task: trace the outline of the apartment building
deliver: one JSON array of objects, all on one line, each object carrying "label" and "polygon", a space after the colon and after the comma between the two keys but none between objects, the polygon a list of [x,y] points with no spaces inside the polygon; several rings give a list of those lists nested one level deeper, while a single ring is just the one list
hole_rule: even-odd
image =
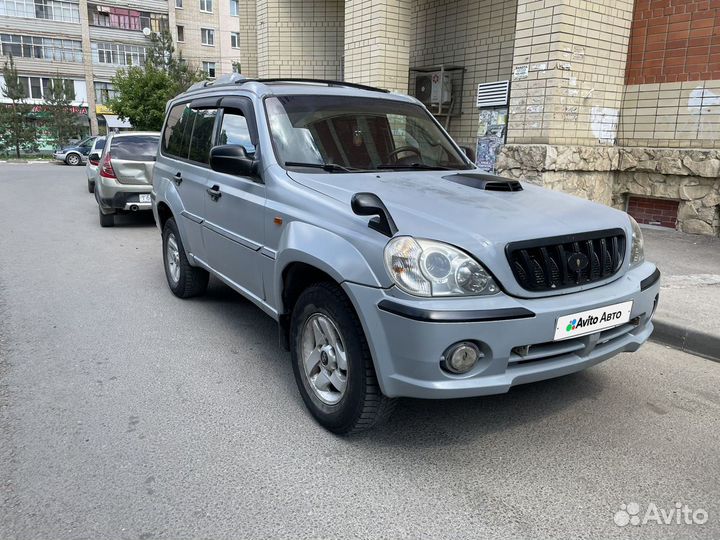
[{"label": "apartment building", "polygon": [[[189,62],[204,70],[211,77],[230,72],[234,62],[240,62],[241,0],[170,0],[171,4],[164,0],[0,0],[0,63],[12,54],[28,96],[28,101],[38,108],[37,115],[41,119],[44,95],[53,78],[63,78],[74,90],[75,98],[71,103],[87,133],[103,133],[110,129],[129,127],[127,123],[118,119],[106,105],[114,93],[111,80],[118,69],[144,62],[152,33],[170,29],[176,43],[177,48]],[[246,28],[254,28],[255,13],[252,9],[252,22]],[[5,99],[0,94],[0,103]],[[42,135],[39,144],[43,147]]]}]

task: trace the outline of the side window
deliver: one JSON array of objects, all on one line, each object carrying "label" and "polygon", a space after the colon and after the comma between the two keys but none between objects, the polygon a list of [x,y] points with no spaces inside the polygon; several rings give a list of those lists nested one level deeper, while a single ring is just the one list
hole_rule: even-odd
[{"label": "side window", "polygon": [[200,109],[194,111],[195,115],[195,119],[190,142],[189,158],[190,160],[205,164],[209,163],[209,155],[212,144],[215,119],[217,113],[217,109]]},{"label": "side window", "polygon": [[248,154],[254,154],[256,147],[252,144],[247,121],[242,112],[236,109],[225,109],[223,112],[218,142],[219,145],[230,144],[243,146]]},{"label": "side window", "polygon": [[173,107],[169,113],[165,129],[161,139],[162,151],[167,154],[183,158],[187,158],[188,154],[190,134],[192,130],[195,113],[188,104],[181,104]]}]

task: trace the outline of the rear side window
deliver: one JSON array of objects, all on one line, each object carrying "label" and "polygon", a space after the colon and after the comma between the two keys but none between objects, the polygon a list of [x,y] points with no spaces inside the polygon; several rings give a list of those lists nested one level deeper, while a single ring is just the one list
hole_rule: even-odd
[{"label": "rear side window", "polygon": [[189,146],[189,139],[192,129],[194,118],[194,113],[189,104],[175,105],[169,113],[164,132],[162,136],[162,149],[165,154],[183,158],[187,158]]},{"label": "rear side window", "polygon": [[96,151],[100,151],[104,148],[105,144],[105,138],[100,138],[96,141],[95,145],[95,149]]},{"label": "rear side window", "polygon": [[205,164],[209,163],[209,155],[212,144],[215,120],[217,113],[217,109],[200,109],[194,111],[194,124],[190,141],[189,159],[193,161]]},{"label": "rear side window", "polygon": [[159,136],[143,135],[126,136],[118,137],[113,139],[110,151],[113,159],[132,161],[154,161],[156,157],[159,140]]}]

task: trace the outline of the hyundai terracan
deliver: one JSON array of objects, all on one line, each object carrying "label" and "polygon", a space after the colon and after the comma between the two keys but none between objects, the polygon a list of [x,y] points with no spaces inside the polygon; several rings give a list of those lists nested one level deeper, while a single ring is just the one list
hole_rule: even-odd
[{"label": "hyundai terracan", "polygon": [[203,293],[212,274],[240,293],[278,322],[280,341],[291,351],[292,367],[301,396],[315,418],[331,432],[347,433],[369,427],[389,413],[395,397],[452,398],[502,393],[516,385],[560,376],[590,367],[617,354],[636,350],[650,337],[659,288],[659,271],[644,259],[642,232],[625,212],[529,184],[482,173],[415,98],[357,85],[333,81],[251,80],[235,75],[212,83],[201,83],[169,102],[152,183],[153,211],[162,234],[165,271],[170,290],[182,299]]}]

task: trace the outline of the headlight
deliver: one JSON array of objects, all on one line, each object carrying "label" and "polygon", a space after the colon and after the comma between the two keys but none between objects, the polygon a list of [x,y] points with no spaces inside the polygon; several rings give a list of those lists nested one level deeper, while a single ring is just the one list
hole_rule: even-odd
[{"label": "headlight", "polygon": [[632,227],[632,242],[630,260],[630,268],[640,265],[644,262],[644,241],[642,232],[636,220],[631,216],[629,216]]},{"label": "headlight", "polygon": [[491,295],[499,292],[499,288],[493,279],[481,265],[471,257],[459,249],[444,243],[405,236],[392,238],[385,248],[384,255],[386,268],[397,285],[404,291],[414,295],[429,297],[434,296],[460,296]]}]

